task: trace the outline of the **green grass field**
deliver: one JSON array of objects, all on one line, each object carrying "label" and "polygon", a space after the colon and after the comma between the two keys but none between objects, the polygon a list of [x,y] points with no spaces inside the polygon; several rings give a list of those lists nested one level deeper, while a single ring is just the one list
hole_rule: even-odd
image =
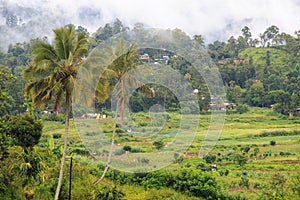
[{"label": "green grass field", "polygon": [[[227,115],[221,135],[210,154],[215,155],[217,159],[212,163],[218,165],[218,170],[212,173],[216,174],[217,179],[221,184],[223,189],[230,193],[245,193],[248,198],[253,199],[257,199],[257,194],[263,191],[259,188],[271,180],[273,175],[277,173],[283,174],[287,179],[300,172],[300,135],[298,131],[300,127],[300,117],[295,117],[291,119],[274,114],[271,109],[263,108],[252,108],[249,112],[242,114],[233,114]],[[158,140],[163,141],[166,149],[174,142],[174,146],[180,145],[190,139],[191,144],[181,155],[189,165],[194,162],[191,158],[199,160],[198,154],[207,133],[211,115],[207,114],[200,115],[199,124],[195,123],[195,119],[199,119],[199,115],[194,115],[184,116],[192,122],[180,126],[185,130],[195,131],[195,135],[188,132],[183,133],[188,137],[180,137],[175,134],[179,129],[182,116],[178,113],[168,113],[168,117],[164,124],[160,124],[149,126],[151,122],[147,113],[134,113],[130,115],[134,120],[134,122],[117,124],[119,131],[116,135],[115,151],[113,153],[113,161],[116,168],[120,168],[125,171],[144,170],[155,170],[164,167],[168,167],[165,169],[172,169],[180,168],[181,164],[176,163],[173,154],[166,153],[164,154],[157,150],[152,143]],[[111,118],[97,120],[96,119],[72,120],[70,132],[70,142],[69,149],[85,149],[97,152],[96,158],[102,160],[103,165],[107,160],[103,153],[105,148],[96,148],[102,141],[107,150],[110,146],[110,139],[112,135],[113,122]],[[139,198],[144,199],[151,194],[155,199],[155,194],[158,196],[163,193],[166,195],[175,191],[167,189],[161,191],[153,189],[153,191],[126,184],[120,187],[126,192],[127,197],[133,199],[139,199],[134,194],[139,193]],[[44,135],[64,134],[64,124],[60,122],[54,122],[44,121]],[[236,163],[233,156],[237,154],[244,156],[247,160],[246,164],[240,165]],[[250,187],[240,187],[241,177],[246,176]],[[73,150],[73,155],[83,159],[87,163],[92,161],[86,159],[89,155],[76,155]],[[122,150],[124,146],[129,146],[137,152],[125,152]],[[62,144],[63,136],[54,140],[55,145]],[[270,133],[275,133],[277,134],[283,131],[288,134],[275,136]],[[133,127],[134,132],[126,132],[128,126]],[[226,176],[220,174],[225,170],[229,170],[229,174]],[[188,197],[176,193],[179,199]],[[169,165],[160,165],[162,161],[169,162]],[[92,160],[93,165],[99,161]],[[169,150],[179,150],[174,147]],[[92,145],[97,146],[91,150]],[[104,143],[101,139],[105,138]],[[289,134],[293,132],[298,134]],[[184,140],[181,144],[180,140]],[[150,158],[147,154],[151,154]],[[262,133],[269,133],[265,135]]]}]

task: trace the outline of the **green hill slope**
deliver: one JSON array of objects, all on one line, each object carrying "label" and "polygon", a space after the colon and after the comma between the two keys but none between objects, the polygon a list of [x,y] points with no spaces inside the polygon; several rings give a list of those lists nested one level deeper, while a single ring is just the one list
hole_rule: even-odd
[{"label": "green hill slope", "polygon": [[245,61],[253,64],[258,74],[259,73],[263,73],[264,68],[267,66],[268,58],[267,58],[269,53],[269,66],[270,66],[276,71],[283,73],[290,71],[291,68],[292,58],[287,52],[278,49],[272,48],[255,48],[251,47],[253,48],[248,48],[244,50],[239,53],[239,57],[242,59],[245,59]]}]

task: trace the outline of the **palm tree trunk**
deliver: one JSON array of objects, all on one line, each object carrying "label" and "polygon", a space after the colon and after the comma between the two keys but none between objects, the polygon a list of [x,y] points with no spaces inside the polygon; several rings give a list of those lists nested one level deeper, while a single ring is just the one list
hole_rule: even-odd
[{"label": "palm tree trunk", "polygon": [[125,105],[125,100],[123,99],[121,102],[121,106],[120,110],[121,114],[121,120],[123,123],[124,119]]},{"label": "palm tree trunk", "polygon": [[66,109],[65,126],[65,135],[64,142],[63,155],[61,161],[61,165],[59,177],[58,183],[55,195],[55,200],[58,200],[60,191],[62,184],[64,171],[66,159],[67,150],[68,140],[69,123],[70,117],[70,111],[71,101],[71,97],[70,90],[69,92],[67,88],[66,95]]},{"label": "palm tree trunk", "polygon": [[95,185],[99,183],[105,176],[110,166],[111,160],[113,149],[115,139],[116,127],[117,117],[118,113],[117,111],[114,119],[114,124],[112,138],[110,149],[107,162],[106,166],[103,172],[103,173],[100,178],[97,179],[94,183]]}]

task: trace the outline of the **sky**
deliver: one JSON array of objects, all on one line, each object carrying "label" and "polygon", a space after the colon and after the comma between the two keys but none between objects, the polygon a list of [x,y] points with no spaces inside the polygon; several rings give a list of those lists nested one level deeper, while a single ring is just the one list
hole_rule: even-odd
[{"label": "sky", "polygon": [[[250,29],[254,38],[255,38],[267,28],[272,25],[276,25],[283,32],[293,34],[295,30],[300,30],[300,0],[147,0],[92,0],[86,1],[62,0],[0,0],[0,7],[3,2],[10,4],[17,4],[22,6],[34,8],[46,12],[57,19],[57,23],[51,24],[51,26],[65,25],[61,23],[71,23],[84,26],[92,33],[98,28],[106,23],[111,22],[118,17],[126,26],[133,27],[136,22],[142,22],[146,27],[157,28],[179,28],[191,36],[195,34],[199,34],[203,35],[206,42],[211,42],[215,40],[226,40],[232,35],[234,36],[241,35],[241,30],[246,24]],[[87,11],[94,14],[92,18],[85,15]]]}]

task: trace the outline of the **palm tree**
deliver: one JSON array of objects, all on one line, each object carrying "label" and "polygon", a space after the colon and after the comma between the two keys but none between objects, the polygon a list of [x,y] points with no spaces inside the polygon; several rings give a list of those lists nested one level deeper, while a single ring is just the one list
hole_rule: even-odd
[{"label": "palm tree", "polygon": [[83,61],[82,58],[87,52],[87,40],[84,35],[76,32],[73,26],[67,26],[54,30],[55,36],[54,45],[52,45],[43,41],[39,41],[34,44],[32,50],[32,62],[26,69],[24,72],[24,76],[29,82],[25,89],[25,96],[33,101],[33,107],[41,108],[51,100],[53,100],[54,106],[54,112],[57,113],[62,105],[64,99],[66,104],[65,113],[66,113],[65,120],[65,133],[63,155],[61,161],[61,165],[58,184],[55,195],[55,199],[58,199],[62,183],[67,150],[70,113],[71,101],[73,93],[74,83],[76,78],[77,72]]},{"label": "palm tree", "polygon": [[142,82],[138,80],[136,72],[136,68],[144,63],[139,60],[139,56],[138,51],[135,45],[130,45],[126,50],[125,45],[123,40],[121,40],[117,45],[116,49],[117,57],[109,67],[105,70],[103,74],[106,79],[109,79],[109,82],[113,82],[116,83],[115,88],[115,96],[117,101],[116,104],[116,115],[120,114],[121,121],[124,121],[124,117],[125,107],[128,101],[128,96],[130,96],[130,88],[141,88],[142,92],[149,94],[152,96],[154,95],[154,91],[149,87]]},{"label": "palm tree", "polygon": [[[111,160],[112,149],[114,144],[115,136],[115,132],[118,114],[120,114],[121,121],[124,121],[124,117],[125,107],[128,101],[128,97],[130,96],[130,88],[140,88],[142,92],[148,95],[153,97],[154,93],[153,89],[146,85],[142,82],[138,80],[136,72],[139,70],[134,70],[139,66],[144,64],[139,60],[139,56],[138,51],[135,45],[130,45],[126,47],[124,40],[120,40],[117,44],[115,48],[110,47],[106,50],[112,53],[112,57],[115,58],[111,64],[104,70],[96,88],[96,97],[99,101],[103,100],[103,95],[108,91],[113,91],[107,88],[113,88],[115,85],[116,111],[114,121],[112,138],[110,151],[107,162],[106,167],[102,175],[99,179],[94,182],[96,184],[100,182],[104,177],[109,167]],[[105,92],[102,91],[105,90]]]}]

